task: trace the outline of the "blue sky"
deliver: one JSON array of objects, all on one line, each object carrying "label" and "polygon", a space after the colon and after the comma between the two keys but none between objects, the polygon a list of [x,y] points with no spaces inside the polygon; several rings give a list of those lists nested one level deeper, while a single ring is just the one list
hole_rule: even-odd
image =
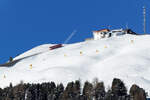
[{"label": "blue sky", "polygon": [[142,7],[145,5],[147,9],[147,16],[146,14],[147,20],[147,32],[150,33],[150,29],[148,27],[150,27],[150,0],[0,0],[0,32],[1,36],[0,43],[1,48],[0,53],[0,61],[1,63],[8,60],[9,56],[15,57],[15,56],[24,52],[34,47],[42,44],[51,43],[63,43],[73,30],[77,30],[77,32],[74,36],[69,42],[70,43],[78,42],[83,40],[88,37],[92,37],[92,33],[91,31],[100,29],[105,28],[109,25],[111,26],[111,29],[118,28],[124,28],[128,24],[129,28],[138,33],[143,33],[143,18],[142,11],[143,11]]}]

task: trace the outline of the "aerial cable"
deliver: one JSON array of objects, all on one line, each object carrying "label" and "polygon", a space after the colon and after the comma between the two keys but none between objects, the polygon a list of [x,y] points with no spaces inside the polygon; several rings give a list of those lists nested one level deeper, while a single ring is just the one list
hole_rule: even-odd
[{"label": "aerial cable", "polygon": [[65,41],[64,44],[67,44],[69,41],[74,35],[77,31],[75,29]]},{"label": "aerial cable", "polygon": [[[74,36],[77,31],[75,29],[64,42],[63,44],[67,44],[72,37]],[[64,57],[67,57],[66,53],[65,55],[64,53]]]}]

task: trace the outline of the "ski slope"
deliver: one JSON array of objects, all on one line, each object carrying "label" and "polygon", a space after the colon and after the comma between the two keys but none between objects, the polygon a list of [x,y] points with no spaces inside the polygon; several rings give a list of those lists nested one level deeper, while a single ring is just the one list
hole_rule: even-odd
[{"label": "ski slope", "polygon": [[113,78],[119,78],[124,81],[128,89],[135,83],[146,90],[146,92],[150,91],[150,39],[150,35],[143,35],[139,36],[131,35],[122,35],[122,36],[100,39],[102,40],[94,40],[77,43],[72,44],[68,44],[61,48],[53,50],[49,50],[49,47],[54,44],[49,44],[41,45],[30,50],[18,56],[14,60],[20,59],[14,66],[8,67],[0,66],[0,87],[4,87],[8,86],[11,82],[15,85],[21,82],[19,81],[34,83],[39,83],[44,82],[53,81],[57,83],[62,83],[67,84],[67,82],[73,81],[79,79],[83,82],[87,80],[92,82],[96,76],[99,80],[104,82],[106,88],[111,85]]}]

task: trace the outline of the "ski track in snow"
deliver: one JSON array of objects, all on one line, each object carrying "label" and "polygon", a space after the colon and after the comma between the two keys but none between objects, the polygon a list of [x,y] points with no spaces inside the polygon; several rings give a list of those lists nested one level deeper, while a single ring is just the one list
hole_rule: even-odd
[{"label": "ski track in snow", "polygon": [[62,48],[55,49],[50,51],[49,47],[55,44],[47,44],[36,47],[14,58],[14,60],[20,60],[16,64],[10,67],[6,67],[0,66],[0,85],[2,88],[8,86],[11,82],[15,85],[21,81],[33,83],[39,83],[53,81],[57,83],[62,83],[67,84],[67,82],[73,81],[79,79],[83,82],[87,80],[92,82],[96,76],[100,81],[104,81],[106,88],[111,85],[113,78],[119,78],[124,81],[128,89],[128,91],[132,84],[136,84],[143,88],[148,92],[150,91],[150,66],[149,68],[150,62],[150,36],[148,35],[139,36],[131,35],[122,35],[122,36],[107,38],[95,41],[94,40],[88,41],[72,44],[67,44]]}]

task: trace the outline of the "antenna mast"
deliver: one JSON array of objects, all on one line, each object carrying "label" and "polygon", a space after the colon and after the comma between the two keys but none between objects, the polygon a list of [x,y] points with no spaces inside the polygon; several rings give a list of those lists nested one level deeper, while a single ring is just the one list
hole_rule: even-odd
[{"label": "antenna mast", "polygon": [[144,23],[144,34],[146,34],[146,7],[144,5],[143,10]]},{"label": "antenna mast", "polygon": [[128,24],[127,22],[126,25],[126,29],[129,29]]}]

